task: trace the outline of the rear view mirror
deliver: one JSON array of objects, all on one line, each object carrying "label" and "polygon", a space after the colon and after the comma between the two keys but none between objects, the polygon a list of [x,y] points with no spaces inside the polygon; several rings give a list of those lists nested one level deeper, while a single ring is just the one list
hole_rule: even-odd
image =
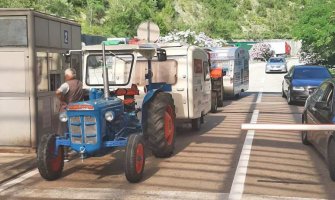
[{"label": "rear view mirror", "polygon": [[167,59],[166,50],[162,49],[157,49],[157,55],[158,61],[166,61]]},{"label": "rear view mirror", "polygon": [[65,59],[65,63],[67,63],[67,64],[71,62],[71,54],[67,51],[66,53],[62,53],[62,55]]}]

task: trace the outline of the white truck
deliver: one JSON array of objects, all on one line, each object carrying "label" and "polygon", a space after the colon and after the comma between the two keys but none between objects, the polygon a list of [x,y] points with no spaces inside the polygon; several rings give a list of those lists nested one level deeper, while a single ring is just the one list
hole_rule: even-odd
[{"label": "white truck", "polygon": [[249,56],[248,51],[242,48],[238,47],[221,47],[219,48],[213,48],[205,49],[208,51],[211,69],[222,69],[225,76],[222,77],[223,83],[223,97],[233,97],[237,98],[240,96],[241,92],[245,92],[249,87]]},{"label": "white truck", "polygon": [[[176,110],[176,119],[181,122],[191,122],[193,130],[199,130],[204,121],[204,117],[211,109],[211,83],[208,58],[207,52],[200,47],[176,44],[158,44],[161,48],[166,50],[167,57],[167,61],[159,62],[154,58],[152,61],[152,79],[154,83],[160,83],[164,82],[167,83],[168,88],[164,88],[169,90],[173,97]],[[140,90],[140,95],[138,100],[138,103],[143,96],[146,83],[144,78],[147,71],[146,67],[148,62],[143,59],[137,61],[131,82],[137,85]]]},{"label": "white truck", "polygon": [[291,46],[285,41],[268,41],[270,42],[266,42],[264,43],[270,44],[271,48],[270,48],[274,53],[274,55],[278,57],[279,56],[283,56],[290,55],[291,53]]}]

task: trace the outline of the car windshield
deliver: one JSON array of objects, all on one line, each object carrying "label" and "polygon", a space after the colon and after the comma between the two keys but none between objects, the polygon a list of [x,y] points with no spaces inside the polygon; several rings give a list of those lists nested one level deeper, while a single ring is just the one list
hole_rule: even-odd
[{"label": "car windshield", "polygon": [[293,78],[296,79],[324,79],[331,78],[331,76],[329,72],[326,68],[296,68],[294,72],[294,74]]},{"label": "car windshield", "polygon": [[284,62],[284,59],[280,58],[270,58],[269,61],[271,63],[279,63]]},{"label": "car windshield", "polygon": [[[134,55],[130,54],[120,54],[116,55],[106,55],[106,66],[108,70],[108,74],[109,84],[111,86],[116,85],[114,86],[121,85],[126,85],[130,82],[132,68],[134,60]],[[99,55],[89,55],[87,58],[87,73],[86,71],[87,76],[86,81],[87,85],[103,85],[103,59],[101,54]]]}]

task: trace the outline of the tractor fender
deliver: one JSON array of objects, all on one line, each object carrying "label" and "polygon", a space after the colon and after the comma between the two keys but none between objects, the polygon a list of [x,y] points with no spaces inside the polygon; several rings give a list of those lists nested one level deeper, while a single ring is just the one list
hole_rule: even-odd
[{"label": "tractor fender", "polygon": [[162,90],[160,89],[154,89],[156,90],[152,90],[148,91],[143,100],[142,104],[142,108],[144,108],[147,103],[157,94],[160,92],[162,92]]}]

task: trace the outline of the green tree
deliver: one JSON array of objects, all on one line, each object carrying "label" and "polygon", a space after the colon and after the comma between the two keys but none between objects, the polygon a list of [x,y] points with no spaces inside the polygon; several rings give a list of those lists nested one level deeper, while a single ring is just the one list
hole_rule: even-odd
[{"label": "green tree", "polygon": [[302,50],[304,50],[308,57],[312,57],[314,62],[322,64],[335,65],[335,12],[334,14],[335,6],[335,2],[327,0],[310,0],[303,9],[299,12],[298,16],[298,20],[293,29],[293,34],[296,39],[302,40],[303,45]]}]

